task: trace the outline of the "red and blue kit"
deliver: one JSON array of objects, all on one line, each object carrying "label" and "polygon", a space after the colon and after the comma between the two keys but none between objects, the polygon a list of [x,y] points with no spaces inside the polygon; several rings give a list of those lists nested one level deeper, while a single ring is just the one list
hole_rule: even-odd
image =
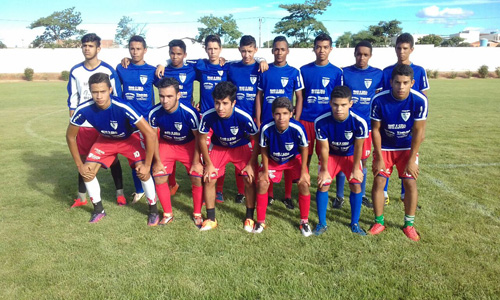
[{"label": "red and blue kit", "polygon": [[[414,72],[414,78],[415,82],[412,88],[416,90],[421,92],[430,89],[428,78],[425,69],[422,67],[411,63],[410,66]],[[391,82],[392,72],[396,64],[384,68],[383,73],[383,87],[385,91],[391,89],[390,80]]]},{"label": "red and blue kit", "polygon": [[191,104],[193,100],[193,85],[196,78],[196,72],[192,64],[184,64],[181,68],[176,68],[168,64],[164,71],[164,77],[171,77],[176,79],[179,83],[179,88],[181,95],[180,101],[184,104]]},{"label": "red and blue kit", "polygon": [[220,64],[211,64],[208,59],[201,59],[197,60],[188,60],[187,63],[192,65],[196,72],[196,79],[200,84],[200,110],[202,114],[214,107],[214,100],[212,96],[212,92],[214,88],[219,82],[223,81],[227,81],[227,71],[229,67],[229,64],[224,64],[224,66],[220,66]]},{"label": "red and blue kit", "polygon": [[232,63],[229,65],[228,76],[228,80],[238,87],[236,98],[236,106],[242,109],[248,113],[253,117],[255,117],[254,113],[255,107],[255,100],[257,92],[258,81],[260,77],[259,68],[259,64],[255,62],[254,64],[247,65],[240,61],[241,62]]}]

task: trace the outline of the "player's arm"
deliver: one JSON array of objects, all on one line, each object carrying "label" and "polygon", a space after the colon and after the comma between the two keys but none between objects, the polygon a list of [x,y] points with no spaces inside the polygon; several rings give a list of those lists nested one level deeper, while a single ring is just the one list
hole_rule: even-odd
[{"label": "player's arm", "polygon": [[259,174],[259,181],[263,181],[264,182],[269,183],[269,164],[268,147],[264,147],[260,146],[261,161],[262,169],[262,170]]},{"label": "player's arm", "polygon": [[320,167],[318,175],[318,188],[320,188],[324,185],[329,185],[332,181],[332,179],[329,173],[328,169],[329,147],[328,140],[317,140],[318,145],[319,143],[320,151]]},{"label": "player's arm", "polygon": [[371,119],[372,131],[373,154],[373,158],[372,171],[374,176],[377,176],[379,172],[385,170],[385,165],[382,157],[381,142],[381,132],[380,134],[381,127],[381,123],[382,122]]},{"label": "player's arm", "polygon": [[[197,130],[193,130],[193,133],[195,137],[195,143],[194,147],[195,147],[193,156],[191,169],[189,170],[189,174],[195,173],[202,174],[203,174],[203,165],[201,164],[199,143],[200,135],[200,134]],[[205,136],[205,140],[206,142],[206,138]]]},{"label": "player's arm", "polygon": [[257,127],[260,127],[261,123],[261,117],[263,101],[263,91],[258,89],[255,102],[255,122]]},{"label": "player's arm", "polygon": [[131,58],[126,57],[122,59],[120,64],[121,64],[122,67],[126,69],[128,68],[128,64],[129,65],[131,60],[129,59]]},{"label": "player's arm", "polygon": [[76,139],[79,129],[77,125],[69,124],[67,129],[66,136],[66,140],[71,154],[80,174],[86,179],[94,176],[89,167],[85,168],[84,163],[81,158],[79,154]]},{"label": "player's arm", "polygon": [[353,165],[353,169],[351,174],[349,180],[353,178],[361,182],[363,181],[363,175],[361,167],[361,160],[364,142],[366,140],[363,138],[356,138],[354,144]]},{"label": "player's arm", "polygon": [[269,68],[269,66],[265,58],[257,57],[255,57],[256,62],[260,63],[259,64],[259,69],[257,70],[261,73],[262,73],[266,72]]},{"label": "player's arm", "polygon": [[308,169],[307,163],[308,151],[308,146],[303,147],[302,145],[300,148],[299,146],[299,151],[302,158],[301,165],[301,173],[300,178],[298,182],[299,185],[303,182],[305,182],[309,187],[310,185],[310,175]]},{"label": "player's arm", "polygon": [[203,177],[204,181],[210,182],[211,179],[213,174],[217,174],[217,172],[210,158],[208,149],[207,140],[207,134],[203,133],[200,132],[198,141],[198,145],[201,155],[202,155],[205,166],[205,168],[203,173]]},{"label": "player's arm", "polygon": [[295,93],[296,99],[295,114],[295,118],[298,122],[299,121],[302,113],[303,105],[303,94],[302,90],[296,90]]},{"label": "player's arm", "polygon": [[[144,118],[141,118],[135,125],[140,131],[145,138],[146,146],[146,158],[143,165],[145,167],[136,169],[139,179],[147,178],[150,172],[153,159],[154,156],[156,159],[155,164],[161,164],[161,160],[159,159],[159,155],[158,144],[157,134]],[[156,152],[158,153],[157,158],[155,153]]]},{"label": "player's arm", "polygon": [[[407,165],[405,169],[405,173],[410,174],[416,180],[419,174],[419,168],[417,163],[416,163],[418,151],[420,146],[424,139],[426,120],[421,120],[419,121],[415,121],[412,130],[412,141],[411,145],[410,154]],[[373,137],[373,131],[372,134]]]},{"label": "player's arm", "polygon": [[67,86],[68,98],[67,103],[69,110],[69,116],[72,117],[76,108],[77,108],[79,100],[79,95],[77,87],[75,78],[73,77],[72,73],[70,73],[70,77]]},{"label": "player's arm", "polygon": [[160,64],[159,65],[158,64],[156,68],[155,75],[156,77],[161,78],[164,76],[165,66],[164,66]]}]

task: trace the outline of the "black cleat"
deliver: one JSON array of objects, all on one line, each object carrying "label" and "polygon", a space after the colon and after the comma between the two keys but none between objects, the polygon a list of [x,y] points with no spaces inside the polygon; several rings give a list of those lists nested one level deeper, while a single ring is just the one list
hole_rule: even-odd
[{"label": "black cleat", "polygon": [[344,203],[344,198],[342,197],[335,197],[332,202],[332,208],[337,209],[341,209]]},{"label": "black cleat", "polygon": [[235,202],[240,204],[244,202],[245,200],[245,196],[243,194],[239,194],[239,193],[236,195]]},{"label": "black cleat", "polygon": [[362,199],[362,205],[363,205],[368,208],[373,208],[373,205],[369,199],[365,196],[363,196]]},{"label": "black cleat", "polygon": [[294,205],[292,199],[290,198],[286,198],[281,200],[285,205],[285,207],[292,210],[294,209]]}]

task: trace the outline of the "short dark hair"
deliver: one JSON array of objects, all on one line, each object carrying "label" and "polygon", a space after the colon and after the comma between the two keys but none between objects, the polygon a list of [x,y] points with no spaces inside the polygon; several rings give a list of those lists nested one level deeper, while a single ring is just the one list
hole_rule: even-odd
[{"label": "short dark hair", "polygon": [[278,42],[286,42],[287,47],[289,47],[289,44],[285,36],[276,36],[273,40],[273,49],[275,45]]},{"label": "short dark hair", "polygon": [[285,108],[291,112],[293,112],[293,106],[291,100],[286,97],[279,97],[275,99],[272,104],[272,112],[274,115],[275,110],[279,108]]},{"label": "short dark hair", "polygon": [[181,48],[186,54],[186,45],[183,40],[177,39],[173,39],[175,40],[171,40],[168,45],[170,49],[174,47],[178,47]]},{"label": "short dark hair", "polygon": [[220,48],[221,44],[221,40],[219,36],[213,35],[208,35],[205,39],[204,44],[205,48],[208,47],[208,43],[211,42],[217,42]]},{"label": "short dark hair", "polygon": [[179,93],[179,83],[176,78],[170,77],[163,77],[158,83],[157,88],[159,89],[163,88],[174,87],[176,93]]},{"label": "short dark hair", "polygon": [[212,93],[212,94],[214,101],[217,100],[223,100],[227,98],[229,98],[233,103],[236,99],[237,88],[232,82],[226,81],[222,81],[217,84],[214,89]]},{"label": "short dark hair", "polygon": [[399,36],[398,37],[396,41],[396,46],[401,43],[409,43],[411,48],[415,47],[414,46],[414,39],[412,35],[408,33],[404,33]]},{"label": "short dark hair", "polygon": [[397,64],[394,68],[391,75],[391,80],[392,80],[397,76],[409,76],[412,80],[414,76],[414,72],[411,66],[403,64]]},{"label": "short dark hair", "polygon": [[370,55],[372,52],[372,45],[369,41],[363,40],[359,42],[358,42],[355,47],[355,51],[354,52],[356,53],[359,47],[366,47],[370,49]]},{"label": "short dark hair", "polygon": [[137,35],[132,36],[129,40],[129,44],[128,42],[129,47],[132,42],[138,42],[142,43],[143,47],[146,48],[147,48],[147,45],[145,40],[144,37]]},{"label": "short dark hair", "polygon": [[328,41],[331,47],[332,45],[332,39],[328,34],[324,33],[321,33],[315,38],[314,43],[314,47],[316,46],[317,42],[324,41]]},{"label": "short dark hair", "polygon": [[100,47],[101,43],[101,38],[94,33],[88,33],[90,34],[85,34],[81,39],[81,43],[95,42],[97,47]]},{"label": "short dark hair", "polygon": [[108,88],[111,87],[111,83],[110,80],[109,75],[108,75],[104,73],[96,73],[92,75],[91,75],[88,82],[89,86],[89,88],[92,84],[105,83],[107,84]]},{"label": "short dark hair", "polygon": [[255,45],[257,45],[256,41],[254,37],[250,35],[245,35],[241,37],[239,45],[241,47],[245,46],[249,46],[258,47]]},{"label": "short dark hair", "polygon": [[342,98],[348,98],[350,102],[352,99],[352,93],[350,88],[346,86],[334,86],[336,87],[332,90],[331,97],[331,102],[333,99]]}]

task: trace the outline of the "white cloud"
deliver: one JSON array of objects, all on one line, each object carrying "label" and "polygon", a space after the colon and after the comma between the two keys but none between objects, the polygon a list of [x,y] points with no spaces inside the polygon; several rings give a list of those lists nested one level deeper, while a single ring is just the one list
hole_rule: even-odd
[{"label": "white cloud", "polygon": [[432,5],[424,8],[417,12],[416,16],[426,20],[422,20],[421,23],[430,24],[441,24],[447,27],[453,27],[459,25],[466,24],[465,18],[466,19],[474,14],[474,12],[469,10],[465,10],[461,8],[448,8],[448,7],[441,9],[436,5]]}]

